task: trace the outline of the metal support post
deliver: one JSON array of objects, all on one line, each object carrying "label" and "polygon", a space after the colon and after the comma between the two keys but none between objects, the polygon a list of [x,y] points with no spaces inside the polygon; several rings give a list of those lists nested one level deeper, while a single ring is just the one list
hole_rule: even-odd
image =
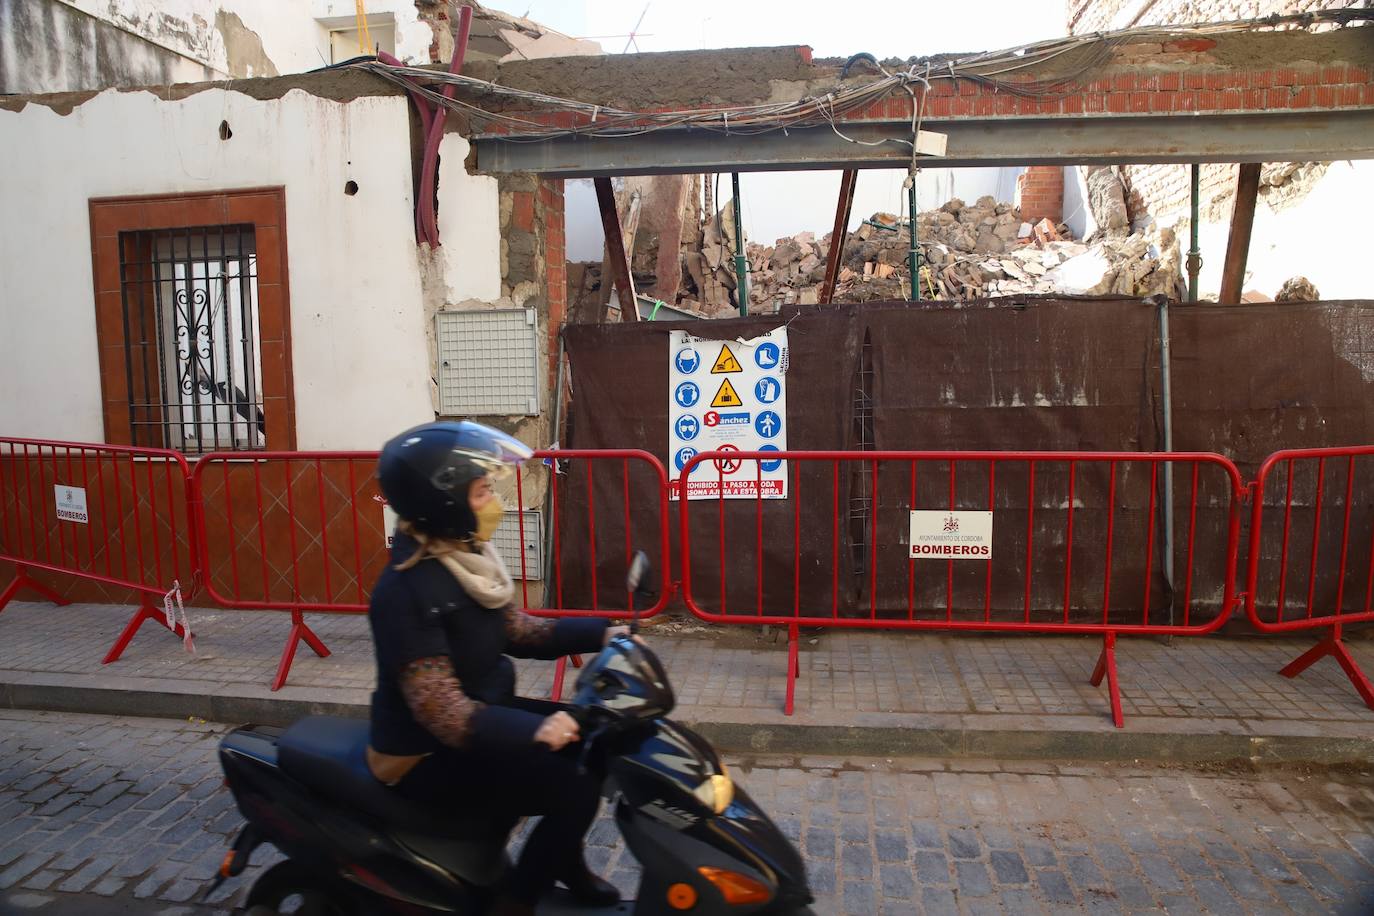
[{"label": "metal support post", "polygon": [[639,316],[629,257],[625,244],[610,178],[597,176],[594,182],[605,238],[606,251],[612,280],[618,292],[622,321],[637,321]]},{"label": "metal support post", "polygon": [[1225,304],[1235,304],[1240,302],[1257,198],[1261,164],[1257,163],[1243,163],[1239,167],[1234,207],[1220,291],[1219,302]]},{"label": "metal support post", "polygon": [[747,260],[744,249],[745,246],[740,198],[739,172],[732,172],[733,213],[736,243],[736,253],[735,260],[737,287],[736,291],[738,308],[741,316],[748,315],[748,291]]},{"label": "metal support post", "polygon": [[826,274],[820,301],[822,305],[832,303],[840,269],[848,223],[851,214],[858,171],[851,169],[843,171],[842,176],[834,226],[832,232],[826,264]]},{"label": "metal support post", "polygon": [[1190,248],[1187,254],[1186,267],[1188,278],[1188,296],[1190,302],[1197,302],[1199,278],[1202,262],[1199,245],[1200,189],[1200,164],[1191,163],[1191,207],[1190,230]]}]

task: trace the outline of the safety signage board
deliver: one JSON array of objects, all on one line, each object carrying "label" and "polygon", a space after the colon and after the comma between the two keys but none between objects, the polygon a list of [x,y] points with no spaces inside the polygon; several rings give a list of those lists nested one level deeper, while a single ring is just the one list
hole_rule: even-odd
[{"label": "safety signage board", "polygon": [[54,485],[57,519],[64,521],[88,524],[87,496],[84,488],[71,486]]},{"label": "safety signage board", "polygon": [[973,510],[915,510],[910,512],[910,559],[992,560],[992,548],[993,512]]},{"label": "safety signage board", "polygon": [[[727,341],[702,339],[680,330],[669,336],[669,396],[668,451],[677,475],[700,452],[786,451],[786,372],[788,368],[787,328],[781,326],[760,337]],[[775,499],[788,498],[788,476],[783,460],[759,461],[726,458],[697,465],[688,482],[688,499],[758,498]],[[677,488],[672,489],[672,499],[680,498]]]}]

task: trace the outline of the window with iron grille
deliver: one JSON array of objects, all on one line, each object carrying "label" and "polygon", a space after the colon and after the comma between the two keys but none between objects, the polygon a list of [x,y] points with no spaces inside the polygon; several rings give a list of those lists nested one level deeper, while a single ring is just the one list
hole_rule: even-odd
[{"label": "window with iron grille", "polygon": [[125,366],[129,397],[130,442],[135,445],[163,447],[192,452],[264,449],[266,428],[262,390],[262,358],[258,309],[255,233],[252,223],[120,232],[120,284],[123,309]]}]

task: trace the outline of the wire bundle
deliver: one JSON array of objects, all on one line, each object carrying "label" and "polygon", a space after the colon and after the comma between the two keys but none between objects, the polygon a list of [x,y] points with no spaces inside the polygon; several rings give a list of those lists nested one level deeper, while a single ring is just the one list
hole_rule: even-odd
[{"label": "wire bundle", "polygon": [[[1135,42],[1175,38],[1182,34],[1205,36],[1287,26],[1305,28],[1322,22],[1343,25],[1374,18],[1374,10],[1348,8],[1221,23],[1139,27],[1115,32],[1062,38],[958,58],[910,59],[904,67],[890,70],[867,55],[855,55],[870,60],[881,77],[859,85],[837,84],[831,91],[788,102],[666,111],[640,112],[509,87],[470,76],[417,67],[388,65],[371,58],[356,59],[340,65],[372,72],[434,103],[467,115],[479,129],[492,124],[518,135],[505,138],[515,142],[535,142],[565,136],[622,137],[641,135],[661,130],[691,128],[741,135],[827,125],[839,133],[837,125],[845,116],[901,91],[914,95],[918,85],[928,92],[934,82],[965,80],[996,91],[1027,98],[1051,95],[1107,64],[1118,46]],[[566,128],[534,121],[515,113],[491,110],[463,99],[445,97],[440,90],[447,85],[459,87],[477,99],[494,98],[527,104],[543,111],[568,112],[587,116],[587,123]],[[1067,71],[1050,78],[1016,79],[1015,74],[1040,67],[1073,51],[1085,51]],[[913,133],[920,125],[913,117]]]}]

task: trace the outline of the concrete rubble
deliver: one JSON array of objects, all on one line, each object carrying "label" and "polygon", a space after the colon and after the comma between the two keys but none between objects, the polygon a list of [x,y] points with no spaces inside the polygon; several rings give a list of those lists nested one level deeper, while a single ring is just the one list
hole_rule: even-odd
[{"label": "concrete rubble", "polygon": [[[1066,224],[1024,222],[1017,207],[985,195],[970,205],[957,198],[917,216],[917,232],[921,269],[921,298],[965,301],[996,296],[1069,294],[1146,296],[1161,293],[1182,299],[1184,290],[1180,244],[1172,230],[1156,226],[1130,233],[1121,182],[1110,169],[1101,169],[1088,176],[1093,210],[1103,228],[1087,239],[1075,239]],[[733,208],[728,200],[695,231],[684,225],[681,237],[681,276],[664,280],[657,275],[671,269],[648,238],[640,238],[632,258],[637,282],[660,291],[677,290],[675,307],[706,317],[736,316]],[[909,293],[910,220],[890,213],[875,213],[845,237],[833,302],[841,303],[905,299]],[[784,306],[817,304],[822,300],[830,238],[807,231],[764,245],[746,242],[749,275],[749,313],[774,314]],[[600,283],[594,271],[587,271],[587,283]]]},{"label": "concrete rubble", "polygon": [[[1021,219],[1019,209],[986,196],[969,205],[957,198],[917,216],[922,299],[967,300],[996,296],[1038,294],[1121,295],[1179,294],[1181,258],[1176,237],[1167,229],[1127,235],[1118,183],[1116,198],[1123,219],[1089,240],[1075,240],[1067,226],[1042,220],[1034,225]],[[857,302],[906,298],[909,288],[910,221],[887,213],[876,213],[848,235],[843,245],[834,302]],[[746,245],[751,271],[750,312],[770,312],[784,305],[818,303],[823,292],[830,235],[815,239],[812,233],[802,233],[769,246]]]}]

